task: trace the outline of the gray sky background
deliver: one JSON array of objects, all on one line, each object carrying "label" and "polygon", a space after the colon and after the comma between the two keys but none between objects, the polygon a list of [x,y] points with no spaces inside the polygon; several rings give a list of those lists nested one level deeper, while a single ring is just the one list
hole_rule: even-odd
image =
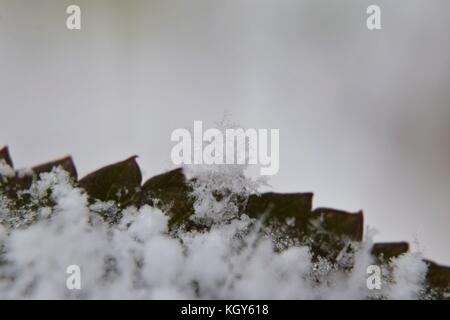
[{"label": "gray sky background", "polygon": [[[353,211],[364,209],[367,224],[379,230],[377,241],[418,240],[427,257],[450,265],[450,4],[449,0],[349,1],[319,0],[135,1],[49,1],[0,0],[0,145],[9,145],[16,167],[25,167],[70,154],[74,156],[80,175],[136,153],[147,177],[170,168],[171,133],[175,128],[192,127],[194,120],[202,120],[211,127],[227,113],[244,128],[280,128],[280,172],[270,180],[275,191],[315,191],[314,205],[333,207]],[[65,28],[66,6],[77,3],[82,8],[82,31],[70,31]],[[379,4],[382,10],[382,31],[368,31],[365,25],[368,4]]]}]

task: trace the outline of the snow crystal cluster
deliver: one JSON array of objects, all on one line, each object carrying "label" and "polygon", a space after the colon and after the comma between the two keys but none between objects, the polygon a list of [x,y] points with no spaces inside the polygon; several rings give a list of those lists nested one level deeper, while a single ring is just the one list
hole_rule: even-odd
[{"label": "snow crystal cluster", "polygon": [[[132,206],[123,209],[120,221],[116,224],[107,223],[98,212],[110,208],[111,204],[98,202],[91,205],[84,191],[75,186],[66,172],[55,167],[52,172],[41,174],[28,191],[30,197],[41,203],[40,207],[26,209],[33,212],[20,212],[30,221],[21,224],[16,211],[0,193],[0,299],[28,298],[35,299],[200,299],[316,299],[417,298],[421,293],[426,268],[419,254],[407,254],[400,257],[387,267],[390,280],[379,290],[371,291],[366,288],[366,267],[373,262],[369,253],[370,239],[362,243],[354,255],[352,268],[345,270],[324,259],[313,259],[309,247],[293,245],[283,250],[276,250],[276,239],[261,231],[261,222],[239,213],[239,203],[258,189],[259,182],[247,179],[242,169],[228,167],[228,169],[191,171],[187,170],[193,179],[194,212],[192,219],[208,227],[201,230],[169,229],[168,216],[160,210],[147,205],[137,208]],[[81,271],[81,289],[69,290],[66,285],[67,269],[69,265],[78,265]],[[2,174],[9,171],[2,167]]]}]

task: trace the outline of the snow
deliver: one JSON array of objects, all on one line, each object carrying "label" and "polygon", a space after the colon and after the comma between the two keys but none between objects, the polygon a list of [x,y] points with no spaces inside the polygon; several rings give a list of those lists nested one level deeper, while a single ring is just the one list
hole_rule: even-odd
[{"label": "snow", "polygon": [[[231,168],[220,171],[189,171],[197,179],[194,184],[195,210],[194,219],[210,226],[206,231],[188,231],[181,229],[174,233],[169,232],[167,215],[160,210],[146,205],[140,208],[127,207],[119,224],[111,225],[99,216],[98,211],[111,209],[112,203],[89,204],[85,193],[72,185],[69,175],[59,168],[44,174],[30,187],[29,193],[37,200],[48,197],[56,204],[53,208],[46,207],[36,214],[36,221],[27,227],[0,224],[0,248],[4,248],[0,260],[0,299],[24,298],[37,299],[130,299],[174,299],[197,298],[224,299],[354,299],[369,298],[376,294],[389,298],[418,298],[426,270],[419,253],[405,254],[393,262],[392,285],[383,287],[382,293],[369,291],[366,287],[366,267],[373,262],[369,253],[371,232],[352,257],[354,264],[352,271],[345,271],[323,259],[313,263],[308,246],[293,245],[282,251],[275,250],[276,244],[270,234],[262,234],[260,222],[238,213],[236,207],[237,195],[246,196],[257,190],[259,183],[246,178],[242,168]],[[81,270],[81,290],[66,289],[66,270],[69,265],[79,265]],[[224,197],[218,200],[211,195],[213,191],[223,192]],[[0,217],[10,214],[2,209]],[[8,206],[2,202],[0,208]]]}]

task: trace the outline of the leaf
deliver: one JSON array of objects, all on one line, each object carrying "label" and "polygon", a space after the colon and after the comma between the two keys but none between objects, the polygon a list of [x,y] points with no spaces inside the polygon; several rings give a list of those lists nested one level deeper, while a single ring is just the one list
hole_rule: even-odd
[{"label": "leaf", "polygon": [[[50,172],[54,168],[59,166],[69,173],[72,178],[76,180],[77,176],[77,172],[74,164],[72,158],[69,156],[64,158],[36,166],[31,169],[32,175],[26,175],[22,176],[16,172],[15,177],[9,179],[3,187],[7,195],[12,199],[17,199],[18,192],[26,190],[30,187],[33,181],[38,178],[41,173]],[[21,202],[18,204],[22,205],[25,204]]]},{"label": "leaf", "polygon": [[117,202],[122,205],[126,204],[139,191],[142,178],[140,169],[135,159],[138,156],[134,156],[122,161],[99,169],[87,175],[78,182],[78,186],[86,190],[91,199],[97,199],[103,201],[107,201],[112,200]]},{"label": "leaf", "polygon": [[319,217],[322,221],[322,226],[326,231],[334,233],[341,236],[346,236],[350,239],[354,241],[362,241],[363,235],[363,215],[362,210],[356,213],[352,213],[340,210],[333,209],[327,208],[316,208],[312,213],[313,216]]},{"label": "leaf", "polygon": [[[447,294],[447,299],[450,292],[450,267],[446,266],[443,266],[429,260],[424,260],[428,266],[428,270],[426,280],[430,288],[437,289],[442,295]],[[442,296],[441,299],[446,297]]]},{"label": "leaf", "polygon": [[[182,167],[151,178],[145,182],[142,188],[142,196],[143,202],[160,208],[167,211],[171,218],[170,225],[182,222],[187,222],[189,217],[193,214],[193,199],[189,196],[192,190],[183,172]],[[158,201],[154,201],[156,198]]]},{"label": "leaf", "polygon": [[55,168],[59,166],[69,173],[72,178],[76,181],[77,177],[77,171],[74,163],[72,157],[68,156],[51,162],[46,163],[33,167],[32,170],[38,177],[40,173],[49,172],[54,168]]},{"label": "leaf", "polygon": [[387,242],[385,243],[375,243],[372,248],[371,250],[371,254],[377,257],[383,257],[383,259],[387,261],[391,259],[391,258],[395,258],[409,251],[409,244],[406,242]]},{"label": "leaf", "polygon": [[[38,215],[28,214],[34,212],[35,212],[44,207],[51,207],[55,205],[54,201],[49,194],[39,199],[34,199],[30,193],[26,192],[35,180],[39,179],[40,173],[49,172],[56,167],[61,167],[69,173],[73,180],[76,180],[77,174],[74,164],[71,157],[66,157],[55,161],[46,163],[34,167],[26,174],[21,174],[20,171],[15,173],[15,175],[0,184],[2,195],[8,199],[7,204],[10,217],[9,224],[8,222],[9,227],[23,227],[36,221]],[[23,219],[23,217],[29,215],[28,219]]]},{"label": "leaf", "polygon": [[8,147],[6,146],[0,150],[0,159],[3,159],[12,169],[13,167],[13,163],[10,156]]},{"label": "leaf", "polygon": [[288,237],[297,239],[301,242],[309,246],[314,257],[322,256],[331,259],[336,258],[342,250],[347,246],[348,240],[361,241],[363,230],[363,216],[361,212],[355,214],[343,211],[326,208],[320,208],[312,210],[313,193],[292,193],[288,194],[274,193],[265,193],[261,195],[253,195],[249,198],[245,212],[251,217],[256,218],[266,215],[265,224],[275,226],[290,226],[283,231]]},{"label": "leaf", "polygon": [[312,201],[313,195],[312,193],[285,193],[287,194],[269,192],[258,195],[251,195],[248,200],[247,205],[245,209],[245,213],[252,218],[258,218],[265,214],[268,214],[267,218],[268,222],[275,220],[285,223],[287,218],[295,218],[296,227],[302,228],[306,226],[306,222],[311,218]]},{"label": "leaf", "polygon": [[[319,208],[312,210],[313,193],[274,193],[270,192],[259,195],[251,195],[244,204],[243,212],[254,218],[266,217],[266,222],[286,224],[287,220],[295,218],[292,229],[297,237],[311,240],[308,244],[314,256],[335,257],[346,246],[347,240],[362,241],[363,233],[363,212],[352,213],[328,208]],[[181,168],[158,175],[148,180],[140,187],[142,176],[134,156],[123,161],[102,168],[86,176],[78,182],[79,186],[87,191],[91,199],[98,199],[104,201],[115,200],[124,207],[129,204],[139,206],[146,204],[158,207],[166,211],[171,216],[170,223],[171,227],[180,223],[189,223],[189,217],[194,213],[193,204],[194,200],[190,195],[192,191],[192,184],[186,178]],[[21,214],[30,210],[36,210],[26,197],[18,198],[19,191],[29,188],[32,181],[38,177],[40,173],[49,172],[55,167],[60,166],[68,172],[76,182],[77,172],[71,157],[66,157],[61,159],[43,164],[32,168],[33,175],[20,177],[17,173],[15,177],[5,180],[1,186],[3,194],[9,198],[16,200],[17,212]],[[428,266],[426,281],[429,287],[428,291],[435,290],[441,299],[450,293],[450,267],[440,265],[428,260],[424,260]],[[409,244],[405,242],[394,242],[390,243],[375,243],[370,252],[376,257],[382,256],[387,259],[399,256],[409,250]],[[13,163],[10,157],[8,148],[4,147],[0,152],[0,158],[12,167]]]}]

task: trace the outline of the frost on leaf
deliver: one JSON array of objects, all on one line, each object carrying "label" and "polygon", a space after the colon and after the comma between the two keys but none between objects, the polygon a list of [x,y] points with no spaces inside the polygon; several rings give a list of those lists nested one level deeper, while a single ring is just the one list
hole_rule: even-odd
[{"label": "frost on leaf", "polygon": [[[141,175],[135,156],[124,161],[99,169],[77,182],[76,170],[70,157],[36,167],[21,175],[14,171],[0,181],[0,299],[10,298],[157,299],[169,298],[192,299],[389,299],[443,298],[450,290],[450,269],[424,259],[418,252],[410,252],[407,243],[373,243],[370,231],[363,234],[363,212],[352,213],[326,208],[312,208],[312,193],[258,193],[263,181],[249,179],[242,167],[176,169],[151,178],[141,186]],[[75,263],[81,267],[83,279],[83,291],[65,290],[65,267]],[[384,285],[380,291],[370,291],[366,286],[366,267],[375,263],[381,267]],[[13,170],[9,155],[1,150],[2,163]]]}]

